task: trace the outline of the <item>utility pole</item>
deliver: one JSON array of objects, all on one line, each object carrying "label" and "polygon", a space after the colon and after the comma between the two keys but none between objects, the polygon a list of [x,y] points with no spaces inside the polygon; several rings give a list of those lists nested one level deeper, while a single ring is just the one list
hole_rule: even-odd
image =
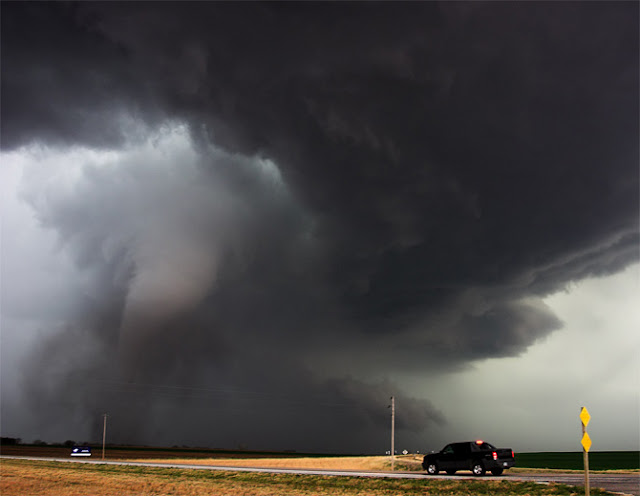
[{"label": "utility pole", "polygon": [[395,447],[394,449],[395,441],[395,399],[392,395],[391,399],[391,411],[392,409],[391,416],[391,466],[392,472],[395,468]]},{"label": "utility pole", "polygon": [[102,450],[102,460],[106,459],[105,458],[105,451],[106,431],[107,419],[107,415],[105,412],[103,415],[103,429]]}]

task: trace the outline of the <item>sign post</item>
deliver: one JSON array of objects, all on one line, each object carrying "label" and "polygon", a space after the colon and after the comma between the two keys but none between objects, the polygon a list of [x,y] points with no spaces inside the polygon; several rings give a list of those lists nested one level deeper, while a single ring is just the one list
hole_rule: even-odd
[{"label": "sign post", "polygon": [[581,420],[582,430],[582,438],[581,443],[583,447],[584,472],[585,474],[585,495],[590,496],[589,471],[588,453],[592,443],[586,429],[591,417],[586,407],[582,407],[581,411],[579,416]]}]

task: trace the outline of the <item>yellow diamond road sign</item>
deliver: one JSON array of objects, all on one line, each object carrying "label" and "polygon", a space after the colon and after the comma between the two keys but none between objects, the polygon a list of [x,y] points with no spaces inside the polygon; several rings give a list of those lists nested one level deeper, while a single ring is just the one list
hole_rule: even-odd
[{"label": "yellow diamond road sign", "polygon": [[592,443],[588,433],[585,432],[585,434],[583,436],[581,443],[585,451],[588,452],[590,449]]},{"label": "yellow diamond road sign", "polygon": [[587,407],[583,407],[581,410],[580,416],[579,416],[582,422],[585,427],[587,426],[591,418],[589,413],[586,408]]}]

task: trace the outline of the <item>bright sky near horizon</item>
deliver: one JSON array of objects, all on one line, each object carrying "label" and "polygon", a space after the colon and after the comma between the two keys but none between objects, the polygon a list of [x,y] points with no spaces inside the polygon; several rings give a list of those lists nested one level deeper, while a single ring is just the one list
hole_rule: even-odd
[{"label": "bright sky near horizon", "polygon": [[[563,291],[550,296],[545,301],[564,323],[564,327],[533,345],[520,356],[487,360],[446,378],[430,397],[440,406],[452,424],[437,436],[439,443],[456,435],[456,431],[464,431],[468,438],[481,437],[513,445],[514,449],[522,451],[579,451],[582,434],[579,417],[581,406],[586,406],[592,417],[588,429],[593,442],[592,450],[640,450],[640,314],[640,267],[636,263],[619,274],[601,278],[584,280]],[[426,387],[425,392],[434,390]]]}]

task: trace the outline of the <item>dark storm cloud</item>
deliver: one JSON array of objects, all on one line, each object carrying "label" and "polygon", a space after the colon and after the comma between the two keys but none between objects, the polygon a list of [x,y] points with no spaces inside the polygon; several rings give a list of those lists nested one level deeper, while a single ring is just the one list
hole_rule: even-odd
[{"label": "dark storm cloud", "polygon": [[[2,19],[2,146],[7,150],[31,143],[115,148],[140,141],[168,120],[187,125],[198,157],[175,157],[176,162],[194,162],[198,171],[195,181],[176,180],[136,161],[110,172],[95,170],[68,195],[56,195],[44,205],[36,188],[31,201],[45,224],[59,233],[80,267],[113,277],[96,277],[96,294],[111,302],[104,311],[80,302],[77,323],[125,366],[123,382],[185,384],[214,389],[233,383],[238,390],[278,395],[284,386],[307,405],[318,404],[316,393],[334,404],[363,405],[356,418],[363,427],[393,385],[368,379],[396,370],[454,369],[476,359],[517,355],[562,324],[540,299],[583,277],[612,273],[638,259],[638,5],[633,3],[147,3],[105,3],[74,4],[4,3]],[[440,414],[428,403],[406,397],[408,430],[443,421]],[[262,157],[278,170],[278,192],[256,160],[232,155]],[[302,428],[290,439],[321,439]],[[331,369],[354,374],[356,379],[331,378]],[[90,365],[92,381],[110,376]],[[276,426],[276,415],[264,419],[265,425]]]}]

